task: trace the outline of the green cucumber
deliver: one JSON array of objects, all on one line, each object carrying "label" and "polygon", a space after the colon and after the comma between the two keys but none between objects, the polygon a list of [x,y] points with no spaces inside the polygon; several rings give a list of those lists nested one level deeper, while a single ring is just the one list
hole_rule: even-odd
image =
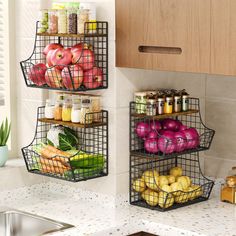
[{"label": "green cucumber", "polygon": [[70,160],[70,163],[71,167],[76,169],[79,168],[91,168],[99,166],[103,166],[105,161],[103,156],[101,155],[95,155],[87,156],[87,154],[84,158],[80,157],[80,159],[75,160]]}]

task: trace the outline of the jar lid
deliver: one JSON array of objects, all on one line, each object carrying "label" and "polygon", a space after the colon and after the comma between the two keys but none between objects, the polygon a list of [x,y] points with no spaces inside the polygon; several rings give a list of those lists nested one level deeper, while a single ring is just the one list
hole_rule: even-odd
[{"label": "jar lid", "polygon": [[145,92],[135,92],[134,95],[137,96],[146,96],[148,94]]}]

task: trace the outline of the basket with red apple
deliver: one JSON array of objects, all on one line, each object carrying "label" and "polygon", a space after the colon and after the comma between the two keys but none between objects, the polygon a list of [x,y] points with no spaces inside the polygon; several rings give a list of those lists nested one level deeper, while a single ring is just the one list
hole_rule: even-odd
[{"label": "basket with red apple", "polygon": [[84,34],[82,35],[55,34],[51,35],[47,33],[36,33],[36,39],[33,53],[27,60],[20,62],[25,81],[28,87],[33,87],[69,91],[82,91],[108,88],[108,54],[107,56],[108,48],[107,22],[97,22],[97,32],[92,34],[86,32],[90,27],[86,25]]}]

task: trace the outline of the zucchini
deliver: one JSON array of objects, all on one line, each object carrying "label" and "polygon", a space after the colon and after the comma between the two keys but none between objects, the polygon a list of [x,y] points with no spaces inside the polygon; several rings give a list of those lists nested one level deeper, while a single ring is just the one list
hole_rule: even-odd
[{"label": "zucchini", "polygon": [[91,156],[85,155],[85,157],[84,158],[80,157],[80,159],[78,159],[70,160],[70,163],[71,167],[76,169],[79,168],[91,168],[96,167],[103,166],[105,161],[103,156],[101,155],[89,155]]}]

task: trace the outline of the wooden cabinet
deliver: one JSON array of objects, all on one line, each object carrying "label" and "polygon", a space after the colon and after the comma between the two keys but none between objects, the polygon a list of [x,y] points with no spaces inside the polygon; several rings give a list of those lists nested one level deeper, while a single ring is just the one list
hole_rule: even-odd
[{"label": "wooden cabinet", "polygon": [[211,0],[116,0],[116,66],[121,67],[126,67],[178,71],[201,72],[208,73],[210,69],[210,35],[211,31],[210,24],[210,14]]},{"label": "wooden cabinet", "polygon": [[236,75],[236,0],[212,0],[211,15],[211,52],[210,69],[210,73],[215,74],[232,75]]}]

